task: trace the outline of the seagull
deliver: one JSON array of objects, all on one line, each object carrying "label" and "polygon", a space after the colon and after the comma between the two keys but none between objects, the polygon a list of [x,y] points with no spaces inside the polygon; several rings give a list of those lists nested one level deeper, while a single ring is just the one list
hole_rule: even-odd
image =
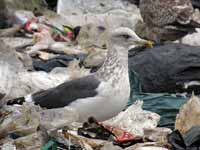
[{"label": "seagull", "polygon": [[129,98],[130,92],[129,78],[128,69],[128,49],[138,46],[143,46],[152,47],[151,41],[144,40],[137,36],[135,32],[128,28],[124,27],[120,27],[110,32],[108,42],[108,53],[106,59],[100,69],[96,72],[87,76],[77,79],[65,82],[61,84],[56,87],[45,90],[28,95],[24,97],[14,99],[7,102],[7,105],[20,104],[24,102],[32,102],[48,109],[69,106],[79,111],[80,117],[80,121],[85,121],[89,117],[94,116],[97,120],[102,121],[108,119],[116,115],[125,108]]},{"label": "seagull", "polygon": [[139,8],[140,8],[141,15],[148,31],[149,32],[146,38],[147,38],[159,43],[165,41],[172,41],[177,40],[188,34],[192,34],[190,33],[196,32],[195,28],[200,28],[200,23],[194,18],[194,14],[195,12],[191,2],[191,0],[140,0]]}]

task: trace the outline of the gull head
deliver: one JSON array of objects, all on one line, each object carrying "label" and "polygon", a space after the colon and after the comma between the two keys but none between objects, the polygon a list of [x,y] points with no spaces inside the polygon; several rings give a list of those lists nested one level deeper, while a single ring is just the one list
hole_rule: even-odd
[{"label": "gull head", "polygon": [[141,46],[145,46],[149,48],[152,48],[152,44],[154,44],[150,41],[142,39],[132,30],[130,28],[124,27],[119,27],[112,31],[110,35],[111,35],[110,39],[112,44],[115,44],[122,47],[126,48],[128,50],[135,47]]}]

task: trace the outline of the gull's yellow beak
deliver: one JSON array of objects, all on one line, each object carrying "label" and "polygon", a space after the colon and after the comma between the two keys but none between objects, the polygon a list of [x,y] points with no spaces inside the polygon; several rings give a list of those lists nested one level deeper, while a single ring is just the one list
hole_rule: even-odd
[{"label": "gull's yellow beak", "polygon": [[147,39],[145,46],[148,48],[153,48],[153,42],[148,40]]},{"label": "gull's yellow beak", "polygon": [[140,40],[134,42],[139,46],[144,46],[148,48],[153,48],[153,42],[152,41],[140,39]]}]

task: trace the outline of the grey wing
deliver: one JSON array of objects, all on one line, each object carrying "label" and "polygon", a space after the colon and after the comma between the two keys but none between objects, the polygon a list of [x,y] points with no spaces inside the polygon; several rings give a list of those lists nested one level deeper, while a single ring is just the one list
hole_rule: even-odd
[{"label": "grey wing", "polygon": [[39,92],[36,93],[32,95],[32,98],[35,103],[35,104],[39,104],[42,107],[50,108],[54,108],[63,107],[69,104],[77,99],[82,98],[93,97],[97,95],[98,94],[96,90],[98,87],[100,83],[100,82],[95,76],[91,75],[78,79],[66,82],[54,88],[53,88]]}]

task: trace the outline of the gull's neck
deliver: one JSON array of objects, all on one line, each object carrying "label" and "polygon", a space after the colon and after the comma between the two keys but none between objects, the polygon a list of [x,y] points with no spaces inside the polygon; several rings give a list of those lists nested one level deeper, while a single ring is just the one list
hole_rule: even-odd
[{"label": "gull's neck", "polygon": [[96,75],[100,80],[107,81],[114,78],[120,78],[127,77],[128,79],[128,50],[123,47],[121,47],[117,45],[114,44],[108,47],[108,53],[103,65],[101,67],[96,73]]}]

